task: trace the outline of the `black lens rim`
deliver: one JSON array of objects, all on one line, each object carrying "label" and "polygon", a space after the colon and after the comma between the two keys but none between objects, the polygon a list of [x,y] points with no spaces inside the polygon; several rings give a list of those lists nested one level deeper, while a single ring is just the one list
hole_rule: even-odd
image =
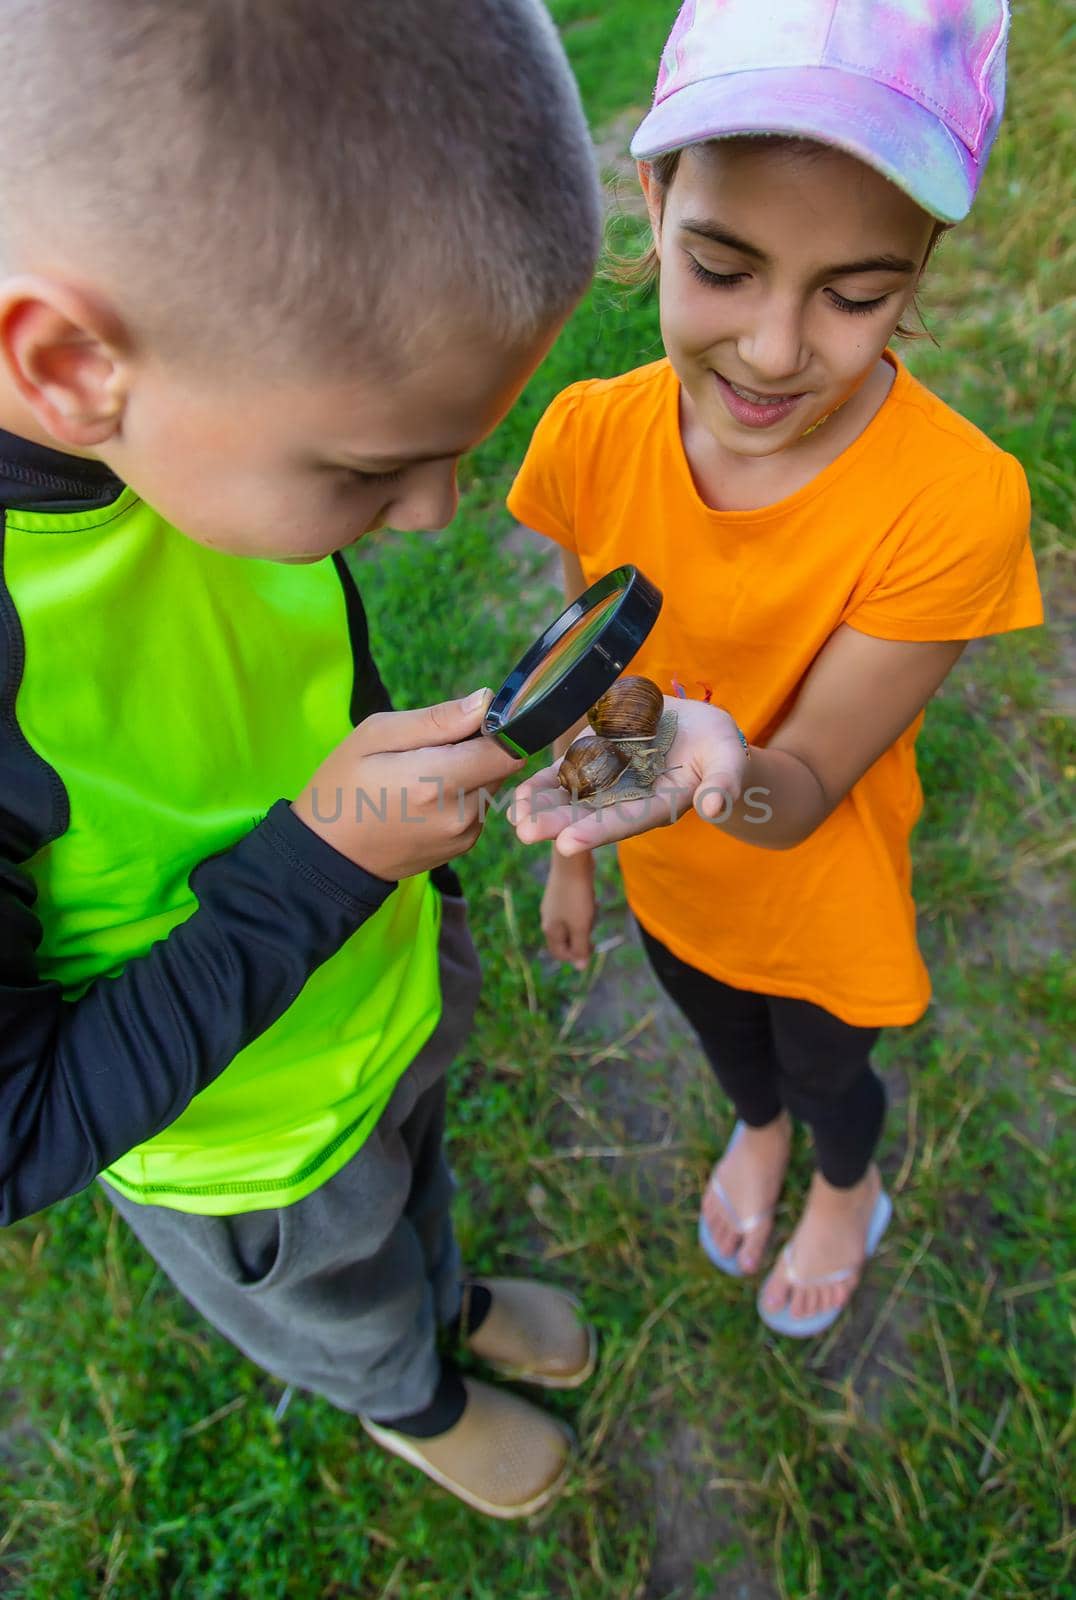
[{"label": "black lens rim", "polygon": [[[663,594],[635,565],[624,565],[607,574],[581,594],[527,651],[504,681],[486,712],[481,730],[516,755],[529,756],[545,748],[580,719],[623,672],[650,633],[662,608]],[[619,588],[625,592],[588,650],[534,706],[510,718],[507,713],[515,695],[557,642],[571,628]]]}]

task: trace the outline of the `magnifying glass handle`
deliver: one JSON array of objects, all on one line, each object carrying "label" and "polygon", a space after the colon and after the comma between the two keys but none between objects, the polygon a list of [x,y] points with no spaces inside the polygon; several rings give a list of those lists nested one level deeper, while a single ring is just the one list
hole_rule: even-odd
[{"label": "magnifying glass handle", "polygon": [[466,742],[473,739],[482,738],[491,739],[512,756],[521,760],[526,760],[530,753],[522,749],[502,730],[482,728],[475,733],[468,736]]}]

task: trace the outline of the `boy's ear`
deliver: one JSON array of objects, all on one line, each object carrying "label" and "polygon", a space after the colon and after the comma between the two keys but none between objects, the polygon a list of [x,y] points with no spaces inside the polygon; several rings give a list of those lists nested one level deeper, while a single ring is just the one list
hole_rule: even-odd
[{"label": "boy's ear", "polygon": [[126,341],[121,323],[106,305],[82,290],[39,276],[23,276],[0,283],[0,355],[24,403],[61,447],[85,448],[100,444],[116,433],[123,415],[127,383]]},{"label": "boy's ear", "polygon": [[655,249],[660,260],[661,252],[661,229],[663,213],[663,197],[661,189],[654,175],[652,165],[646,161],[637,163],[637,172],[647,208]]}]

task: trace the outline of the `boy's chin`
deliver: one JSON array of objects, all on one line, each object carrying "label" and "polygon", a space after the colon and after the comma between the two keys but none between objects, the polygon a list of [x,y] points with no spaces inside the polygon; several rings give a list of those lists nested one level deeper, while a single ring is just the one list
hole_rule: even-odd
[{"label": "boy's chin", "polygon": [[240,542],[234,543],[208,539],[199,541],[220,554],[242,559],[251,559],[285,565],[309,565],[321,562],[336,554],[339,549],[347,549],[348,545],[328,545],[324,548],[297,550],[290,548],[266,547]]}]

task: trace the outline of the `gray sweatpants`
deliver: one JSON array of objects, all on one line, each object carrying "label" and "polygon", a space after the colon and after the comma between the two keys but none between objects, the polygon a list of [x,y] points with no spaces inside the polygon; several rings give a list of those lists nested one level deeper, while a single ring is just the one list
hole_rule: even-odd
[{"label": "gray sweatpants", "polygon": [[183,1296],[247,1357],[289,1384],[320,1393],[342,1410],[389,1419],[423,1409],[431,1400],[441,1371],[435,1347],[436,1328],[456,1316],[459,1303],[459,1260],[449,1213],[454,1184],[442,1151],[446,1069],[467,1036],[480,986],[480,971],[461,899],[444,897],[440,955],[443,1012],[438,1027],[399,1081],[379,1122],[355,1157],[322,1187],[289,1207],[216,1217],[133,1203],[103,1182],[111,1201]]}]

